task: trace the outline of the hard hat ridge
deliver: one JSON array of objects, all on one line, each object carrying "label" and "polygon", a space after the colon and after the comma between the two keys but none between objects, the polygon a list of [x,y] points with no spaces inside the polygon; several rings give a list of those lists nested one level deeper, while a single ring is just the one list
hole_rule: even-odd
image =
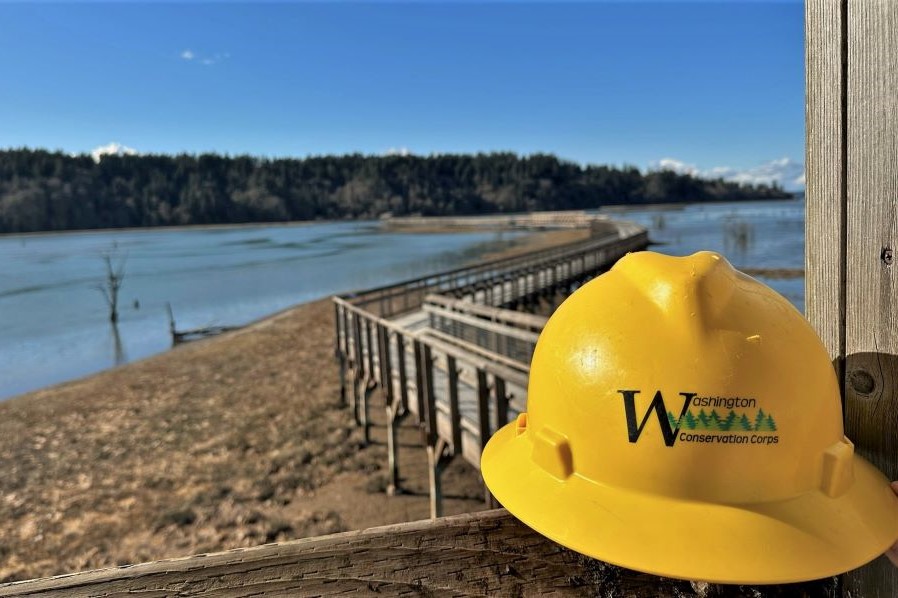
[{"label": "hard hat ridge", "polygon": [[686,328],[697,334],[714,327],[716,319],[729,303],[740,278],[746,278],[717,253],[702,251],[693,255],[690,263],[685,263],[679,258],[653,253],[647,256],[641,254],[629,254],[617,262],[612,271],[621,275],[636,288],[642,297],[650,302],[667,317],[681,320]]}]

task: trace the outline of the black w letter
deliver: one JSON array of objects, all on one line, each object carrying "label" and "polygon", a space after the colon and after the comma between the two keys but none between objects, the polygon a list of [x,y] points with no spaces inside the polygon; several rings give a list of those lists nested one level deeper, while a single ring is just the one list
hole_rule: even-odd
[{"label": "black w letter", "polygon": [[665,406],[661,390],[657,391],[652,401],[638,426],[637,421],[635,402],[635,396],[641,392],[636,390],[619,390],[624,400],[628,429],[629,442],[633,443],[637,442],[653,410],[656,412],[657,417],[666,446],[670,447],[674,446],[679,428],[679,423],[686,412],[690,402],[697,393],[680,393],[684,398],[684,402],[676,427],[672,428]]}]

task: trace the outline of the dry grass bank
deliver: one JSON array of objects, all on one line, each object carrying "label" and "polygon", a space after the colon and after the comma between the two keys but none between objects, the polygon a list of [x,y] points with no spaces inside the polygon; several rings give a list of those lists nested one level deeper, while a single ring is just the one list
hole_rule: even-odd
[{"label": "dry grass bank", "polygon": [[[386,460],[382,428],[375,431],[375,443],[363,449],[347,410],[339,405],[338,373],[333,357],[333,309],[328,299],[304,304],[242,330],[175,349],[152,358],[0,403],[0,581],[18,580],[100,567],[213,551],[427,517],[426,458],[416,430],[408,423],[403,431],[401,460],[409,494],[388,498],[383,491]],[[446,514],[482,509],[479,476],[458,459],[446,475]],[[583,237],[581,230],[532,235],[508,251],[518,253]]]}]

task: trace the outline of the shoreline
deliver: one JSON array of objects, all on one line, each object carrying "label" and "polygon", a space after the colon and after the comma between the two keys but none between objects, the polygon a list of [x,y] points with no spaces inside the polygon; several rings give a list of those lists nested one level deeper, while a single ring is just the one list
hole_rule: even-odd
[{"label": "shoreline", "polygon": [[[201,230],[225,230],[229,229],[309,226],[319,224],[358,223],[369,223],[382,226],[390,232],[428,233],[437,232],[480,232],[482,228],[476,227],[472,230],[460,230],[464,227],[443,226],[423,227],[419,230],[412,228],[403,232],[399,227],[390,229],[389,219],[347,219],[326,219],[260,222],[195,224],[108,228],[73,229],[46,231],[16,232],[0,232],[0,240],[7,238],[35,237],[68,234],[92,234],[116,232],[123,232]],[[760,198],[739,199],[727,201],[688,202],[670,202],[647,204],[632,203],[614,204],[603,204],[598,207],[572,211],[596,212],[605,210],[611,212],[624,211],[628,209],[663,209],[667,207],[677,209],[686,206],[712,204],[738,204],[748,202],[784,201],[805,199],[793,191],[793,197]],[[497,213],[438,216],[434,218],[477,218],[487,216],[515,216],[527,214],[532,212]]]},{"label": "shoreline", "polygon": [[[189,343],[135,362],[11,398],[0,403],[0,458],[6,467],[0,482],[0,582],[228,549],[428,517],[427,460],[416,426],[407,421],[401,430],[403,484],[408,493],[389,498],[385,492],[385,440],[381,409],[375,407],[374,443],[365,447],[346,407],[339,404],[339,372],[333,356],[333,307],[327,298],[297,305],[220,336]],[[443,481],[454,497],[445,503],[447,514],[484,509],[479,474],[459,458],[448,467]],[[570,240],[568,232],[527,235],[500,254],[517,254]]]},{"label": "shoreline", "polygon": [[377,222],[360,220],[310,220],[306,221],[266,222],[173,225],[134,227],[118,227],[83,229],[43,231],[0,233],[0,240],[5,238],[40,237],[58,235],[87,235],[120,232],[124,233],[143,232],[167,232],[240,229],[279,227],[300,227],[321,224],[348,222]]},{"label": "shoreline", "polygon": [[699,201],[652,203],[648,204],[606,204],[601,206],[596,210],[599,212],[623,212],[629,209],[664,210],[666,208],[673,210],[680,209],[691,206],[741,204],[754,202],[763,203],[774,201],[804,201],[804,195],[799,196],[797,192],[793,192],[793,197],[759,198],[755,198],[724,201]]}]

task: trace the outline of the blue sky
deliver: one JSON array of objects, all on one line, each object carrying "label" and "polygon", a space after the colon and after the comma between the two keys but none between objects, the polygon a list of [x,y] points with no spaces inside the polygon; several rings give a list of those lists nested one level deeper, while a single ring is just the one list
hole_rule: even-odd
[{"label": "blue sky", "polygon": [[146,153],[205,152],[275,156],[409,151],[419,154],[508,150],[520,153],[549,152],[580,163],[632,164],[641,168],[664,167],[749,180],[775,176],[792,188],[803,171],[804,124],[803,5],[799,0],[774,2],[382,3],[0,4],[0,147],[37,147],[84,153],[113,141]]}]

